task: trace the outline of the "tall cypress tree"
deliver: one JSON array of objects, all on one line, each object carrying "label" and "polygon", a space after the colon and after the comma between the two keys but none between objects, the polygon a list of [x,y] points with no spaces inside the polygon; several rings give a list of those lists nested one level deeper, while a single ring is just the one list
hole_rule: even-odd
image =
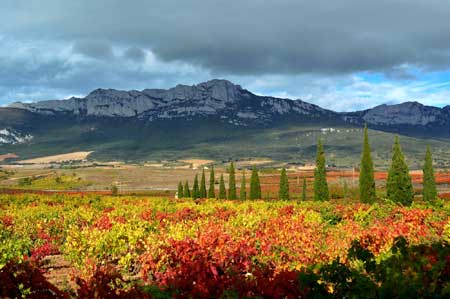
[{"label": "tall cypress tree", "polygon": [[178,198],[182,198],[184,197],[184,193],[183,186],[182,182],[180,181],[178,185],[178,190],[177,192]]},{"label": "tall cypress tree", "polygon": [[227,198],[226,194],[226,190],[225,185],[223,174],[222,173],[220,178],[219,193],[219,199],[225,199]]},{"label": "tall cypress tree", "polygon": [[199,192],[200,198],[206,198],[207,196],[206,185],[205,172],[203,167],[201,181],[200,186],[200,190]]},{"label": "tall cypress tree", "polygon": [[198,176],[196,173],[194,180],[192,195],[193,200],[194,199],[198,199],[200,195],[199,185],[198,180]]},{"label": "tall cypress tree", "polygon": [[250,186],[250,199],[253,200],[257,199],[261,199],[261,189],[259,177],[258,172],[255,166],[253,166],[251,177]]},{"label": "tall cypress tree", "polygon": [[344,180],[343,185],[343,195],[344,199],[347,199],[349,193],[347,180]]},{"label": "tall cypress tree", "polygon": [[215,177],[214,166],[211,166],[211,169],[209,183],[208,198],[215,198]]},{"label": "tall cypress tree", "polygon": [[399,139],[397,135],[393,148],[392,162],[388,174],[386,185],[387,193],[387,197],[393,201],[407,206],[411,205],[414,197],[413,188],[411,178],[409,174],[409,170],[407,165],[399,143]]},{"label": "tall cypress tree", "polygon": [[229,170],[229,186],[228,195],[228,199],[233,200],[237,199],[236,185],[235,176],[235,171],[233,162],[231,162]]},{"label": "tall cypress tree", "polygon": [[246,200],[246,183],[245,170],[243,170],[241,182],[240,193],[240,200]]},{"label": "tall cypress tree", "polygon": [[314,174],[314,200],[319,201],[325,201],[329,200],[329,191],[326,176],[326,166],[325,155],[322,143],[319,138],[317,147],[316,166]]},{"label": "tall cypress tree", "polygon": [[184,196],[182,197],[186,198],[190,198],[191,196],[189,186],[188,181],[186,181],[183,189],[184,193]]},{"label": "tall cypress tree", "polygon": [[364,129],[363,146],[360,166],[359,181],[360,201],[366,203],[373,203],[376,199],[376,193],[374,175],[374,169],[371,154],[370,146],[368,136],[367,124]]},{"label": "tall cypress tree", "polygon": [[282,200],[289,200],[289,184],[288,179],[285,168],[282,168],[280,177],[279,190],[279,199]]},{"label": "tall cypress tree", "polygon": [[426,201],[433,201],[437,198],[437,194],[433,164],[432,156],[430,147],[428,145],[425,157],[425,161],[423,169],[423,200]]},{"label": "tall cypress tree", "polygon": [[302,201],[306,201],[307,197],[307,186],[306,179],[304,176],[303,180],[302,195]]}]

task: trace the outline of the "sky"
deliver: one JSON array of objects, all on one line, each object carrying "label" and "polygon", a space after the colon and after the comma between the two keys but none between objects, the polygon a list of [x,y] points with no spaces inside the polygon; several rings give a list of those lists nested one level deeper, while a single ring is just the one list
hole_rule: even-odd
[{"label": "sky", "polygon": [[192,85],[215,78],[227,79],[257,94],[304,100],[336,111],[349,111],[366,109],[381,104],[392,104],[408,101],[417,101],[424,104],[442,107],[450,103],[450,1],[446,0],[238,0],[129,0],[0,0],[0,106],[17,101],[25,102],[83,96],[97,88],[133,89],[158,88],[169,88],[179,84]]}]

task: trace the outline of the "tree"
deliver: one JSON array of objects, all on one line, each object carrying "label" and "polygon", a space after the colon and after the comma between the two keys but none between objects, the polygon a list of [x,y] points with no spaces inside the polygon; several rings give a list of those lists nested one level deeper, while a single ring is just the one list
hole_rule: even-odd
[{"label": "tree", "polygon": [[182,182],[180,181],[178,185],[178,193],[177,191],[178,198],[182,198],[184,197],[184,193],[183,186]]},{"label": "tree", "polygon": [[431,149],[428,145],[427,148],[425,157],[425,161],[423,169],[423,200],[426,201],[432,201],[436,199],[437,198],[437,194],[433,164]]},{"label": "tree", "polygon": [[347,180],[344,180],[343,185],[343,195],[344,199],[348,199],[347,198],[349,194],[348,185]]},{"label": "tree", "polygon": [[222,173],[220,178],[219,193],[219,199],[225,199],[227,198],[226,194],[226,190],[225,185],[223,174]]},{"label": "tree", "polygon": [[327,181],[326,176],[326,166],[325,155],[322,143],[319,138],[317,147],[316,166],[314,174],[314,200],[319,201],[325,201],[329,200],[329,193]]},{"label": "tree", "polygon": [[202,175],[201,179],[199,195],[200,195],[200,198],[205,198],[207,197],[206,186],[205,172],[203,168],[202,173]]},{"label": "tree", "polygon": [[387,193],[387,197],[393,201],[407,206],[411,205],[414,197],[413,188],[411,178],[409,174],[409,170],[402,152],[398,137],[397,135],[393,148],[392,162],[388,174],[386,185]]},{"label": "tree", "polygon": [[360,201],[366,203],[373,203],[376,199],[376,193],[374,175],[374,169],[371,154],[370,146],[368,136],[367,124],[364,129],[363,146],[360,166],[359,181]]},{"label": "tree", "polygon": [[285,168],[282,168],[281,173],[279,187],[279,199],[282,200],[289,200],[289,184],[288,179]]},{"label": "tree", "polygon": [[261,189],[259,177],[258,172],[255,166],[253,166],[251,177],[250,186],[250,199],[253,200],[257,199],[261,199]]},{"label": "tree", "polygon": [[190,198],[191,196],[189,186],[188,181],[186,181],[183,189],[184,193],[184,197],[186,198]]},{"label": "tree", "polygon": [[246,200],[246,184],[245,169],[242,174],[241,184],[240,191],[240,200]]},{"label": "tree", "polygon": [[229,170],[229,186],[228,195],[228,199],[233,200],[237,199],[236,185],[235,178],[235,171],[233,162],[231,162]]},{"label": "tree", "polygon": [[306,201],[307,197],[307,186],[306,179],[304,176],[303,180],[302,195],[302,201]]},{"label": "tree", "polygon": [[112,196],[117,196],[118,194],[118,187],[116,185],[112,185],[111,188],[111,192]]},{"label": "tree", "polygon": [[208,198],[215,198],[215,177],[214,166],[211,166],[211,169],[209,183]]},{"label": "tree", "polygon": [[194,178],[194,180],[192,192],[192,198],[195,199],[199,198],[200,197],[200,193],[198,179],[198,175],[196,174]]}]

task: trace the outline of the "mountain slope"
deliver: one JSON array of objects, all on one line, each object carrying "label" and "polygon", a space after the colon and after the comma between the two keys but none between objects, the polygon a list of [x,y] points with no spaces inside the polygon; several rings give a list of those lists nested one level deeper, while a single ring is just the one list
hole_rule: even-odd
[{"label": "mountain slope", "polygon": [[226,80],[212,80],[192,86],[180,85],[167,90],[155,89],[147,89],[140,91],[121,91],[109,89],[97,89],[84,98],[74,98],[63,100],[44,101],[30,104],[18,103],[10,104],[11,108],[23,109],[35,113],[48,115],[67,114],[83,117],[110,117],[133,118],[145,121],[151,121],[167,119],[178,119],[189,120],[200,117],[218,117],[227,122],[243,126],[255,124],[261,125],[274,122],[277,118],[289,115],[311,118],[325,117],[330,118],[339,118],[337,113],[319,107],[299,100],[295,101],[271,97],[258,96]]},{"label": "mountain slope", "polygon": [[222,121],[240,126],[257,125],[270,125],[279,121],[293,116],[299,119],[322,120],[323,118],[343,121],[350,124],[360,125],[367,123],[381,129],[395,131],[408,127],[412,131],[422,132],[425,128],[432,135],[441,135],[450,125],[450,105],[443,108],[422,105],[417,102],[407,102],[395,105],[382,105],[362,111],[342,113],[337,113],[303,101],[277,98],[273,97],[258,96],[226,80],[215,79],[210,81],[191,86],[179,85],[168,90],[158,89],[147,89],[140,91],[124,91],[109,89],[97,89],[84,98],[72,98],[65,100],[55,100],[32,103],[13,103],[9,107],[43,115],[71,115],[83,118],[90,117],[134,118],[149,122],[157,120],[170,120],[174,119],[191,120],[196,118],[219,117]]},{"label": "mountain slope", "polygon": [[[83,98],[74,98],[33,103],[15,103],[5,108],[0,108],[0,132],[13,132],[22,142],[0,142],[0,152],[14,152],[25,158],[80,150],[95,151],[93,158],[106,160],[111,159],[131,160],[172,159],[193,156],[218,159],[264,157],[295,162],[312,162],[314,155],[314,145],[318,137],[325,138],[330,163],[340,165],[355,165],[359,158],[360,126],[367,122],[370,128],[409,135],[411,138],[402,138],[408,145],[406,152],[416,156],[424,150],[425,142],[414,137],[424,137],[438,150],[444,165],[450,158],[448,137],[449,133],[450,108],[430,107],[411,102],[395,105],[382,105],[363,111],[344,113],[337,113],[303,101],[261,96],[256,95],[226,80],[212,80],[192,86],[180,85],[167,90],[157,89],[147,89],[140,91],[121,91],[110,89],[98,89]],[[386,165],[392,134],[373,131],[372,147],[375,151],[375,159],[379,165]]]},{"label": "mountain slope", "polygon": [[450,137],[450,106],[441,108],[423,105],[417,102],[405,102],[400,104],[390,105],[383,104],[367,110],[347,113],[342,113],[343,119],[347,122],[359,125],[366,123],[370,124],[372,128],[376,128],[384,131],[397,132],[415,136],[433,137]]}]

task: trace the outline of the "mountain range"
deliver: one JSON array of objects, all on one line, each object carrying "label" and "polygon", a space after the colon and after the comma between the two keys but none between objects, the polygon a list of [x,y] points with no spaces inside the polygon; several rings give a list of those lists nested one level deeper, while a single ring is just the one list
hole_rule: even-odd
[{"label": "mountain range", "polygon": [[[373,134],[391,138],[392,133],[404,135],[406,139],[422,148],[424,138],[444,151],[450,139],[450,105],[442,108],[423,105],[417,102],[407,102],[395,105],[382,105],[362,111],[350,112],[335,112],[304,101],[257,95],[226,80],[216,79],[191,86],[179,85],[170,89],[150,89],[125,91],[110,89],[96,89],[85,97],[27,103],[16,102],[0,109],[0,153],[8,151],[27,157],[78,150],[93,150],[98,159],[126,159],[135,160],[179,158],[185,156],[200,156],[220,159],[258,157],[267,157],[292,161],[308,161],[313,155],[315,138],[322,136],[326,139],[332,139],[341,150],[329,147],[338,162],[340,154],[351,157],[357,153],[353,150],[344,150],[348,145],[360,149],[354,141],[362,125],[367,123]],[[377,146],[379,142],[375,136],[373,146]]]}]

